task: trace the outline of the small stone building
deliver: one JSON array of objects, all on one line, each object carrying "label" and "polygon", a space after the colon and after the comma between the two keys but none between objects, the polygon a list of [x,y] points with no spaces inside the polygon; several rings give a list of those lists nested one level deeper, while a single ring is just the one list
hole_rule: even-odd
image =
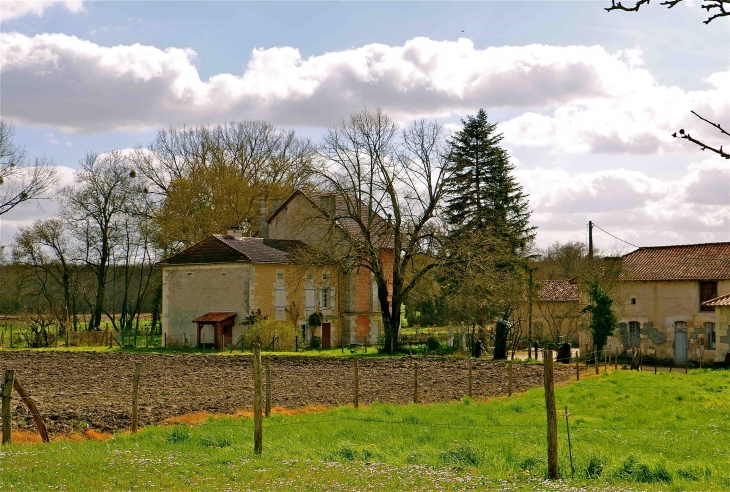
[{"label": "small stone building", "polygon": [[677,365],[685,364],[685,360],[724,361],[728,350],[727,344],[718,344],[718,332],[727,329],[727,322],[719,315],[716,307],[707,302],[730,293],[730,242],[641,248],[623,257],[622,266],[623,271],[617,301],[614,305],[620,322],[620,331],[611,342],[611,346],[642,348],[645,354],[657,354],[659,358],[674,359]]}]

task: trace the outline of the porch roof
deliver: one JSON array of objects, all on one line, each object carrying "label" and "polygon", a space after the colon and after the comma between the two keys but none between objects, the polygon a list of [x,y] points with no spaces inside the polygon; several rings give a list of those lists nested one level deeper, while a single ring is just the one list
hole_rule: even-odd
[{"label": "porch roof", "polygon": [[222,311],[218,312],[210,312],[197,318],[193,320],[193,322],[200,323],[217,323],[229,320],[237,315],[237,311]]}]

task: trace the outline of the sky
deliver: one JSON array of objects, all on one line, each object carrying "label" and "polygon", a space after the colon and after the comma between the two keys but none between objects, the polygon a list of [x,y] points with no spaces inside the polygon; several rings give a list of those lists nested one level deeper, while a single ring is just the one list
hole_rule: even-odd
[{"label": "sky", "polygon": [[[730,241],[730,162],[670,135],[682,127],[709,144],[729,146],[730,141],[691,114],[691,110],[730,128],[730,18],[720,18],[707,25],[699,2],[686,0],[670,10],[653,3],[635,13],[603,11],[611,1],[387,2],[173,2],[50,0],[15,2],[0,0],[0,118],[15,125],[15,143],[25,146],[29,157],[51,157],[63,177],[58,187],[71,183],[79,161],[88,153],[147,146],[160,128],[262,118],[317,141],[330,125],[363,108],[381,107],[403,125],[417,118],[436,119],[450,131],[458,130],[461,119],[483,107],[504,135],[503,143],[512,157],[517,180],[529,196],[533,224],[538,227],[537,246],[543,248],[555,242],[585,241],[588,221],[633,245],[644,246]],[[0,242],[10,244],[18,228],[56,212],[52,199],[25,203],[0,218]],[[597,248],[613,252],[632,249],[600,230],[593,231]]]}]

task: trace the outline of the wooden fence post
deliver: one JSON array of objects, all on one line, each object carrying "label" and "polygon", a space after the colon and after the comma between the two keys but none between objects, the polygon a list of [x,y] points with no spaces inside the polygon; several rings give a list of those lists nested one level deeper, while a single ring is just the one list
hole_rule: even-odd
[{"label": "wooden fence post", "polygon": [[262,373],[261,367],[260,344],[254,343],[252,349],[254,379],[254,452],[257,456],[262,454]]},{"label": "wooden fence post", "polygon": [[509,361],[508,366],[508,395],[510,398],[512,394],[512,390],[513,370],[512,361]]},{"label": "wooden fence post", "polygon": [[472,395],[473,387],[473,378],[472,371],[473,373],[472,362],[471,357],[469,357],[468,362],[468,395],[471,399]]},{"label": "wooden fence post", "polygon": [[413,399],[415,404],[419,404],[418,393],[418,363],[414,361],[414,394]]},{"label": "wooden fence post", "polygon": [[138,429],[138,401],[139,381],[141,369],[141,363],[137,362],[135,366],[132,385],[132,413],[131,432],[136,433]]},{"label": "wooden fence post", "polygon": [[14,388],[21,398],[31,414],[41,437],[43,442],[49,442],[49,438],[45,424],[33,400],[30,395],[22,386],[18,378],[14,378],[13,383]]},{"label": "wooden fence post", "polygon": [[604,350],[604,372],[607,372],[608,358],[608,351],[606,350]]},{"label": "wooden fence post", "polygon": [[657,351],[655,347],[654,356],[654,373],[656,376],[657,372],[657,368],[658,362]]},{"label": "wooden fence post", "polygon": [[353,359],[353,376],[354,398],[354,408],[359,408],[359,363],[357,357]]},{"label": "wooden fence post", "polygon": [[270,361],[270,357],[267,356],[264,360],[264,364],[266,383],[266,388],[265,411],[265,416],[269,418],[271,411],[271,404],[272,406],[271,397],[271,376]]},{"label": "wooden fence post", "polygon": [[593,353],[595,370],[596,375],[600,374],[599,373],[599,363],[597,358],[596,349],[594,345]]},{"label": "wooden fence post", "polygon": [[11,413],[11,403],[12,391],[14,384],[14,370],[6,370],[4,382],[2,388],[1,396],[2,434],[2,444],[11,444],[12,439],[11,434],[12,430]]},{"label": "wooden fence post", "polygon": [[618,368],[618,362],[619,350],[620,349],[616,348],[615,361],[615,370],[619,369]]},{"label": "wooden fence post", "polygon": [[576,380],[580,381],[580,375],[579,362],[577,357],[575,362],[576,368]]},{"label": "wooden fence post", "polygon": [[558,479],[558,454],[557,431],[557,421],[554,390],[553,369],[553,354],[552,350],[544,350],[544,381],[547,421],[548,474],[550,479]]}]

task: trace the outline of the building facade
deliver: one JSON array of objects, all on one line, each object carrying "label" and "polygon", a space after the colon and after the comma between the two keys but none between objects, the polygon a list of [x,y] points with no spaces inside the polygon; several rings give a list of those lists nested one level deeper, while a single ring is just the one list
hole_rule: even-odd
[{"label": "building facade", "polygon": [[[302,342],[309,343],[313,336],[319,337],[323,348],[354,344],[375,345],[382,330],[382,318],[375,285],[367,268],[348,268],[334,261],[338,248],[346,248],[348,237],[347,231],[327,220],[327,207],[332,207],[336,199],[331,195],[313,195],[298,191],[280,206],[270,210],[266,202],[262,203],[259,237],[242,237],[233,229],[226,235],[215,235],[161,262],[163,281],[162,323],[163,335],[168,346],[212,346],[220,348],[237,343],[254,318],[266,318],[289,322],[296,326]],[[314,312],[321,313],[321,325],[311,327],[308,320]],[[380,252],[384,262],[392,261],[392,252],[385,248]]]}]

